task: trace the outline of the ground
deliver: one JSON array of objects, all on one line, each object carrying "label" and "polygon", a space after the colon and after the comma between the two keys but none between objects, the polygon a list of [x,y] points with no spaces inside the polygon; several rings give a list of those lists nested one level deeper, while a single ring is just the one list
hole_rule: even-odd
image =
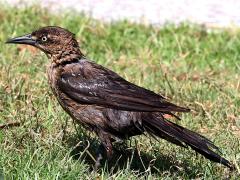
[{"label": "ground", "polygon": [[[7,179],[70,179],[145,179],[172,178],[189,179],[219,179],[228,178],[235,179],[239,178],[240,153],[240,61],[239,57],[240,47],[240,34],[239,29],[232,29],[218,30],[209,33],[204,27],[191,24],[182,24],[177,27],[173,25],[167,25],[161,28],[134,24],[124,21],[107,24],[91,19],[76,13],[63,13],[59,15],[53,15],[45,10],[35,6],[24,9],[12,8],[1,6],[0,14],[0,123],[20,122],[20,127],[0,128],[0,173]],[[118,145],[122,152],[122,158],[110,167],[103,166],[97,174],[92,170],[94,155],[98,142],[95,136],[74,123],[58,104],[47,83],[45,72],[48,61],[45,55],[34,49],[27,46],[8,45],[4,43],[8,38],[28,33],[35,29],[47,25],[56,25],[64,27],[75,33],[84,53],[91,59],[117,72],[130,81],[168,97],[172,102],[186,106],[192,109],[192,113],[180,114],[181,121],[172,120],[183,126],[200,133],[213,141],[220,149],[223,156],[233,162],[237,168],[233,173],[221,165],[213,163],[189,149],[184,149],[171,144],[163,140],[158,141],[145,136],[136,137],[127,142],[125,146]]]}]

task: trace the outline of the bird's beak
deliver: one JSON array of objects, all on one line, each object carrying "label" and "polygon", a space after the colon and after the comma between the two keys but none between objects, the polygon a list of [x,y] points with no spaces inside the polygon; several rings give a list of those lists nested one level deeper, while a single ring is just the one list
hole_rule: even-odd
[{"label": "bird's beak", "polygon": [[8,43],[21,44],[34,45],[32,46],[36,45],[36,40],[33,39],[31,34],[27,34],[27,35],[22,36],[10,39],[5,42]]}]

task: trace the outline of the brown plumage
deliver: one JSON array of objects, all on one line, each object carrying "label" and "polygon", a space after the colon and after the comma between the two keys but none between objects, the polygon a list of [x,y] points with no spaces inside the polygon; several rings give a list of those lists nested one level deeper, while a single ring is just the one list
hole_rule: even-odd
[{"label": "brown plumage", "polygon": [[[27,35],[8,40],[7,43],[13,43],[28,44],[36,47],[42,50],[51,59],[51,63],[48,69],[48,79],[52,90],[58,101],[66,112],[74,119],[88,129],[94,131],[101,140],[101,145],[106,151],[109,158],[112,156],[112,141],[115,139],[127,139],[132,136],[140,135],[146,132],[155,137],[159,137],[167,140],[173,143],[184,147],[189,146],[197,152],[203,155],[210,160],[221,163],[228,167],[232,167],[229,161],[217,154],[214,150],[219,150],[210,140],[196,133],[178,125],[164,118],[164,114],[168,114],[173,115],[174,112],[189,112],[189,109],[175,105],[169,102],[163,97],[151,91],[133,84],[127,81],[114,72],[95,63],[86,59],[80,50],[77,42],[72,33],[65,29],[58,27],[49,26],[42,28]],[[102,158],[99,153],[98,161]]]}]

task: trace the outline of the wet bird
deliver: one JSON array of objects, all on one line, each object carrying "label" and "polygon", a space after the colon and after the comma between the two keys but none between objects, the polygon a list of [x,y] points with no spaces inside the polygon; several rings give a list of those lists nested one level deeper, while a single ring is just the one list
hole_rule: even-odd
[{"label": "wet bird", "polygon": [[184,147],[190,146],[194,150],[212,161],[220,163],[230,168],[233,168],[230,162],[218,154],[219,150],[211,141],[199,134],[176,124],[165,118],[165,114],[177,117],[174,112],[190,112],[188,108],[181,107],[169,102],[162,96],[144,88],[129,82],[114,72],[87,59],[82,53],[73,33],[63,28],[54,26],[47,26],[39,29],[29,34],[10,39],[5,43],[24,44],[33,46],[41,50],[48,56],[51,61],[48,71],[48,80],[51,88],[58,101],[62,107],[72,118],[90,131],[94,131],[99,138],[101,142],[97,156],[96,166],[98,166],[105,149],[108,159],[112,158],[113,141],[118,140],[130,139],[130,137],[147,133],[154,137],[162,138],[175,144]]}]

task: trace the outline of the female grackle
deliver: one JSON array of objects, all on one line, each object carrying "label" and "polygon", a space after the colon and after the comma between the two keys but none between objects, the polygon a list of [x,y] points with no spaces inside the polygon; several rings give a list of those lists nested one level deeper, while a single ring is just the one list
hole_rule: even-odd
[{"label": "female grackle", "polygon": [[[189,109],[175,105],[167,101],[164,97],[144,88],[138,86],[127,81],[114,72],[90,61],[81,53],[79,46],[73,34],[67,30],[59,27],[51,26],[47,26],[39,29],[27,35],[8,40],[7,43],[24,44],[31,45],[45,52],[51,61],[48,71],[48,79],[52,90],[58,101],[66,112],[75,120],[88,129],[95,132],[100,139],[101,143],[99,149],[105,149],[109,159],[112,155],[112,142],[117,139],[127,139],[132,136],[148,133],[154,137],[159,137],[183,147],[189,146],[194,150],[209,159],[215,162],[221,163],[230,168],[234,167],[229,161],[222,157],[213,150],[219,150],[211,141],[199,134],[171,122],[164,117],[164,114],[169,114],[175,116],[173,112],[189,112]],[[98,152],[96,166],[98,166],[103,152]]]}]

